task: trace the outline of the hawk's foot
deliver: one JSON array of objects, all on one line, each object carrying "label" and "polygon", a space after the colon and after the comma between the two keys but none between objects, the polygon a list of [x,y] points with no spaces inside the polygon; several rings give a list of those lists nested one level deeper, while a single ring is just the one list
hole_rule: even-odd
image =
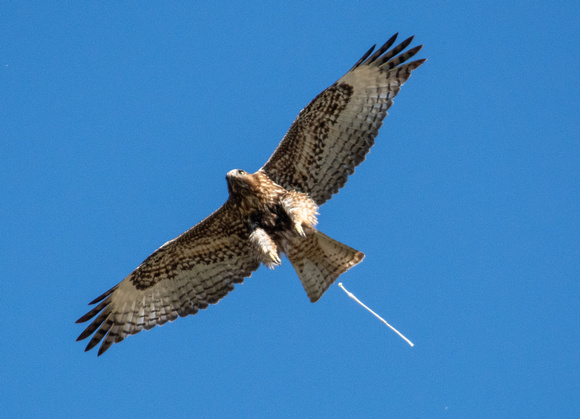
[{"label": "hawk's foot", "polygon": [[294,191],[288,191],[281,200],[284,210],[291,220],[296,233],[302,237],[306,237],[306,232],[313,229],[317,223],[318,206],[316,204],[307,194]]},{"label": "hawk's foot", "polygon": [[269,235],[261,228],[257,228],[249,235],[250,246],[255,259],[269,268],[272,269],[277,265],[281,265],[281,260],[279,256],[277,246]]}]

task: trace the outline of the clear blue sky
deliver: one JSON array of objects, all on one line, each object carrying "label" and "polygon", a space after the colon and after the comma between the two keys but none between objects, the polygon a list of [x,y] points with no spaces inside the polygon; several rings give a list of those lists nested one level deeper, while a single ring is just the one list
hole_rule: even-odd
[{"label": "clear blue sky", "polygon": [[[181,2],[177,4],[77,2],[1,2],[0,7],[0,275],[1,281],[0,406],[4,417],[323,417],[571,417],[580,415],[580,119],[579,2],[440,2],[436,6],[409,0],[342,2]],[[364,262],[340,278],[346,287],[415,342],[413,349],[334,286],[315,304],[310,303],[288,261],[274,271],[262,268],[217,305],[199,314],[126,339],[99,358],[74,341],[83,328],[73,322],[86,311],[88,302],[124,278],[156,248],[206,217],[228,197],[224,174],[235,167],[254,172],[266,161],[302,107],[350,68],[373,43],[382,43],[396,31],[426,45],[417,57],[429,59],[403,87],[368,158],[339,194],[321,208],[320,230],[366,253]]]}]

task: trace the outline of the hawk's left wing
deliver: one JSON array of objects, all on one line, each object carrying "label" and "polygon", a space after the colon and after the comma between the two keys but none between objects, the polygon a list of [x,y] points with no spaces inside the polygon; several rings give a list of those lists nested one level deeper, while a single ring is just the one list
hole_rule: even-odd
[{"label": "hawk's left wing", "polygon": [[425,60],[417,60],[404,64],[420,50],[420,46],[404,51],[412,41],[411,37],[389,51],[397,36],[396,34],[372,55],[373,47],[339,80],[321,93],[302,110],[277,148],[266,164],[261,169],[276,183],[289,190],[294,189],[308,194],[319,206],[330,198],[346,183],[347,178],[364,159],[372,146],[393,99],[414,69],[420,66]]},{"label": "hawk's left wing", "polygon": [[76,340],[83,340],[95,332],[85,350],[90,350],[103,340],[98,355],[102,354],[114,343],[118,343],[128,336],[174,320],[179,316],[191,315],[216,303],[234,288],[234,283],[240,283],[259,267],[259,263],[249,254],[247,246],[248,231],[237,214],[232,214],[228,201],[214,213],[180,236],[164,245],[147,258],[139,267],[120,283],[90,303],[99,304],[76,322],[83,323],[97,316]]}]

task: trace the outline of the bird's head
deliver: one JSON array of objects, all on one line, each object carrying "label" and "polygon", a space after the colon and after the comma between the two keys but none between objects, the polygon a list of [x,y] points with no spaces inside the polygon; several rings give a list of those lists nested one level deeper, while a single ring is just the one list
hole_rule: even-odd
[{"label": "bird's head", "polygon": [[240,169],[236,169],[229,171],[226,175],[226,179],[228,187],[228,191],[230,195],[237,195],[242,194],[250,190],[253,182],[252,175]]}]

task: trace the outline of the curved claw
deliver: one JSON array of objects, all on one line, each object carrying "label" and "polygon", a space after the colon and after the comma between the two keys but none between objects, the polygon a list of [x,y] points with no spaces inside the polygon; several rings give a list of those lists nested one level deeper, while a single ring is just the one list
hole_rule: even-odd
[{"label": "curved claw", "polygon": [[306,234],[303,229],[301,224],[298,223],[294,225],[294,227],[296,231],[301,237],[306,238]]},{"label": "curved claw", "polygon": [[281,260],[279,256],[276,251],[271,250],[271,251],[268,252],[268,255],[272,261],[274,265],[281,265]]}]

